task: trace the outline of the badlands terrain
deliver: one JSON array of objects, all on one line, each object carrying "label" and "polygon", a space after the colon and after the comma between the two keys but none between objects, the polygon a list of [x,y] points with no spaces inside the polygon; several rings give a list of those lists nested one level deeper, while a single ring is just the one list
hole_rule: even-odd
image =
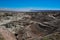
[{"label": "badlands terrain", "polygon": [[36,12],[23,12],[9,11],[0,11],[0,40],[60,40],[60,11],[42,11],[38,12],[40,11]]}]

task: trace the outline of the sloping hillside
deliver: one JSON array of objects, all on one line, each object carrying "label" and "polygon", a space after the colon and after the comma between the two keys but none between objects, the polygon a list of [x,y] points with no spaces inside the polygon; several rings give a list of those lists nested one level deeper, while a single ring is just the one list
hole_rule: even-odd
[{"label": "sloping hillside", "polygon": [[[46,11],[42,12],[44,11],[40,12],[16,12],[8,11],[10,12],[6,11],[0,11],[0,32],[3,36],[5,39],[6,40],[42,40],[40,39],[51,34],[58,32],[60,32],[60,11],[50,11],[44,12]],[[43,40],[44,40],[44,39],[43,38]],[[50,39],[49,38],[49,40],[50,40]],[[56,38],[56,40],[57,40],[57,39]]]}]

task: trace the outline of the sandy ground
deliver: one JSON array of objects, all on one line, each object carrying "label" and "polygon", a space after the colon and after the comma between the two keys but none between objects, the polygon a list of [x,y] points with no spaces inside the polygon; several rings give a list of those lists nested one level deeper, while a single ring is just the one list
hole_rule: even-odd
[{"label": "sandy ground", "polygon": [[0,28],[0,32],[4,38],[6,40],[16,40],[15,36],[10,32],[6,29],[4,28]]}]

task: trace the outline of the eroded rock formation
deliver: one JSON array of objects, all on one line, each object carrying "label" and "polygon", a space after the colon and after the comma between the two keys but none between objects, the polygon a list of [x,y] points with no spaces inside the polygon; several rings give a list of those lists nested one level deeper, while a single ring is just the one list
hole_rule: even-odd
[{"label": "eroded rock formation", "polygon": [[[48,38],[48,35],[58,32],[60,32],[60,12],[0,12],[1,13],[0,18],[0,32],[3,36],[5,39],[5,40],[44,40],[43,36],[44,37],[47,36]],[[3,29],[2,30],[2,28],[3,28]],[[53,39],[53,36],[52,37]],[[60,37],[60,36],[59,35],[59,37]],[[41,39],[41,38],[42,38],[43,39]],[[56,40],[57,40],[57,39],[56,38]]]}]

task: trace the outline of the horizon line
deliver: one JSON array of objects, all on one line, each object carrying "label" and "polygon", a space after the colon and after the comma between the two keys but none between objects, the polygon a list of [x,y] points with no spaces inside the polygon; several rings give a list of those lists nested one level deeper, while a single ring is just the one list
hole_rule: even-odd
[{"label": "horizon line", "polygon": [[56,8],[55,9],[49,8],[0,8],[0,10],[4,10],[13,11],[25,11],[36,10],[60,10],[60,9]]}]

